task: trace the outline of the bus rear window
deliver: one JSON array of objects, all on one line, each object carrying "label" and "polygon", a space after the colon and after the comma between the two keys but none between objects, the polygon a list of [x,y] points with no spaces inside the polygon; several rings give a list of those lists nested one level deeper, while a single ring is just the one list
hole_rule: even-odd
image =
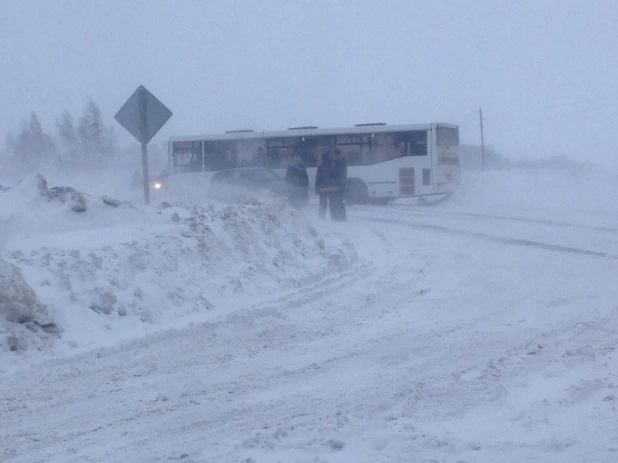
[{"label": "bus rear window", "polygon": [[438,146],[459,146],[459,135],[458,128],[441,127],[437,127],[436,132],[436,142]]}]

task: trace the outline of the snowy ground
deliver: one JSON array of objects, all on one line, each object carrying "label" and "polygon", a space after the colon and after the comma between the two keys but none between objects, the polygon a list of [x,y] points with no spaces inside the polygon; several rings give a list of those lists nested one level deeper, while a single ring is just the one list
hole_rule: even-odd
[{"label": "snowy ground", "polygon": [[[88,197],[88,211],[76,214],[67,204],[38,197],[31,183],[3,203],[3,259],[16,266],[62,332],[59,336],[3,320],[0,331],[0,460],[14,462],[144,462],[167,461],[198,462],[609,462],[618,461],[618,286],[615,282],[618,263],[618,188],[614,178],[547,172],[505,171],[467,174],[456,196],[430,208],[400,202],[384,207],[350,207],[348,223],[318,222],[313,207],[304,216],[279,205],[259,202],[231,206],[211,205],[196,197],[197,210],[186,203],[167,208],[137,206],[140,193],[115,189],[116,195],[135,204],[106,205],[96,196]],[[29,348],[10,351],[4,339],[9,332],[25,339]],[[77,179],[76,188],[99,196],[107,192],[89,190]]]}]

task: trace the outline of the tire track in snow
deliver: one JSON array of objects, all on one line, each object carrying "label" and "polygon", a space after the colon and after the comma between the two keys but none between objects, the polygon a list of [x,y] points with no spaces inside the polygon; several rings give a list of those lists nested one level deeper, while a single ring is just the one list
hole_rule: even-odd
[{"label": "tire track in snow", "polygon": [[[403,210],[408,209],[413,211],[415,215],[421,215],[425,217],[468,217],[472,219],[477,218],[485,218],[506,221],[540,224],[549,225],[567,228],[574,228],[578,229],[605,232],[614,234],[618,234],[618,228],[602,226],[594,226],[571,222],[566,222],[554,220],[530,218],[478,213],[449,211],[442,210],[430,211],[419,209],[419,206],[401,205],[391,205],[377,213],[385,213],[390,210],[394,210],[398,209]],[[371,212],[376,212],[375,206]]]},{"label": "tire track in snow", "polygon": [[616,234],[618,234],[618,229],[616,228],[601,226],[593,226],[574,223],[557,221],[544,219],[537,219],[518,217],[473,213],[450,212],[449,214],[474,218],[489,218],[499,220],[543,224],[552,225],[562,227],[576,228],[585,230],[589,230],[605,232]]},{"label": "tire track in snow", "polygon": [[360,216],[361,220],[373,222],[383,222],[417,229],[437,231],[454,235],[458,235],[504,244],[510,244],[533,247],[556,252],[568,253],[618,260],[618,255],[610,253],[547,243],[539,241],[524,239],[512,238],[484,233],[464,230],[438,225],[415,222],[404,220],[380,217]]}]

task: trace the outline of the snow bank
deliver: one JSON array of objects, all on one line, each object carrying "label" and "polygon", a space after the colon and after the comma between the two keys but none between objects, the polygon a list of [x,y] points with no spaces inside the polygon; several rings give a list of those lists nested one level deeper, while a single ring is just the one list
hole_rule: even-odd
[{"label": "snow bank", "polygon": [[[0,194],[0,222],[3,226],[5,262],[0,262],[0,291],[4,281],[20,281],[21,292],[31,302],[19,312],[22,316],[7,316],[8,310],[0,311],[0,351],[7,351],[17,344],[47,348],[52,340],[44,330],[28,330],[27,323],[54,328],[54,335],[61,338],[53,344],[78,348],[96,347],[102,337],[113,343],[114,338],[143,334],[149,326],[166,323],[193,315],[227,312],[250,305],[254,301],[304,284],[345,268],[357,259],[356,249],[349,242],[332,233],[320,234],[301,213],[285,205],[248,199],[226,206],[185,207],[173,205],[161,208],[138,207],[106,197],[100,198],[88,196],[68,187],[48,188],[44,178],[39,175],[25,180],[17,187]],[[8,337],[16,338],[9,347]],[[36,312],[43,319],[32,318]]]},{"label": "snow bank", "polygon": [[[47,340],[59,334],[59,329],[49,316],[46,305],[41,302],[33,290],[26,282],[17,266],[0,259],[0,316],[5,320],[7,336],[5,340],[6,346],[10,351],[24,350],[28,348],[28,331],[39,334],[35,337]],[[0,321],[0,330],[3,325]]]}]

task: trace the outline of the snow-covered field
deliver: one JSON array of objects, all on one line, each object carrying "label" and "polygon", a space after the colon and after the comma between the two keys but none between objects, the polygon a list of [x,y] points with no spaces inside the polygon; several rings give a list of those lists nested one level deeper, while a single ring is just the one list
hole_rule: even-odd
[{"label": "snow-covered field", "polygon": [[[65,179],[48,177],[45,189],[36,176],[0,195],[0,461],[21,462],[401,462],[618,462],[618,284],[618,182],[610,176],[534,171],[464,173],[464,183],[453,198],[428,208],[399,201],[384,207],[350,207],[347,223],[317,221],[315,206],[301,213],[280,204],[249,199],[233,205],[210,204],[200,195],[166,193],[153,199],[153,207],[140,207],[140,193],[113,176]],[[75,212],[84,202],[70,192],[54,193],[56,184],[68,184],[85,193],[86,211]]]}]

